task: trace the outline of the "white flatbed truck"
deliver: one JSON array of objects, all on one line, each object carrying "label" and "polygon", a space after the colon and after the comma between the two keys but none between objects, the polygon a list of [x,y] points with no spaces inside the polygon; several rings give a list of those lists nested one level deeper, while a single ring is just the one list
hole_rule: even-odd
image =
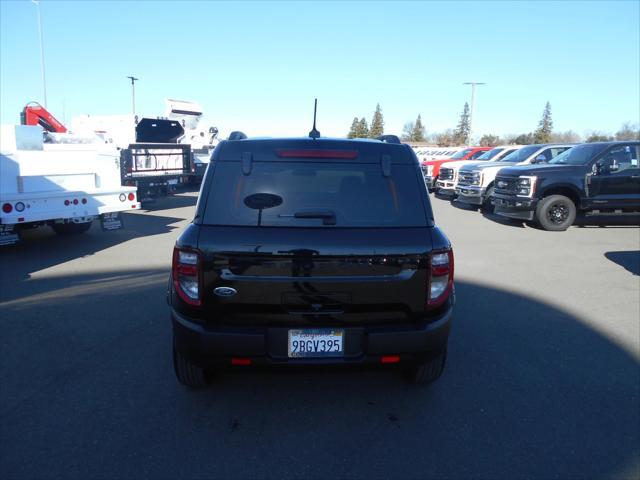
[{"label": "white flatbed truck", "polygon": [[124,226],[119,212],[140,208],[135,187],[122,186],[120,173],[120,153],[114,146],[68,134],[47,134],[52,143],[44,141],[45,134],[42,127],[27,125],[1,125],[0,130],[0,246],[18,243],[20,230],[42,226],[49,226],[58,234],[77,234],[87,231],[96,219],[100,219],[103,230],[114,230]]}]

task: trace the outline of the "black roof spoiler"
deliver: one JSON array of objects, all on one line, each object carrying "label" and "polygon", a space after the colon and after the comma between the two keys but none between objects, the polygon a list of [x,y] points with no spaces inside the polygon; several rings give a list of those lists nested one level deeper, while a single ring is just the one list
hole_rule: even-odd
[{"label": "black roof spoiler", "polygon": [[378,137],[375,139],[385,143],[387,143],[400,144],[401,142],[398,136],[394,135],[383,135]]},{"label": "black roof spoiler", "polygon": [[243,132],[239,131],[234,131],[232,132],[231,132],[228,138],[229,141],[233,141],[247,139],[247,135]]}]

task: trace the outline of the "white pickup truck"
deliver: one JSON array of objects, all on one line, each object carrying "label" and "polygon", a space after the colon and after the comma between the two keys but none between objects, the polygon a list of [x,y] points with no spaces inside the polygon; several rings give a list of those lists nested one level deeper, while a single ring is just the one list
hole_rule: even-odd
[{"label": "white pickup truck", "polygon": [[573,144],[535,144],[522,147],[493,162],[474,162],[460,168],[454,192],[458,195],[456,200],[461,203],[477,205],[488,211],[492,210],[491,198],[494,193],[494,181],[500,169],[506,167],[548,162],[564,151],[573,148]]},{"label": "white pickup truck", "polygon": [[117,149],[91,138],[84,138],[68,134],[48,134],[49,142],[45,142],[43,129],[39,126],[13,125],[1,125],[0,130],[0,245],[14,244],[19,240],[19,233],[21,229],[50,225],[57,234],[73,234],[87,231],[95,219],[100,218],[103,230],[121,229],[122,221],[119,212],[140,208],[135,187],[122,187],[120,176],[120,154]]}]

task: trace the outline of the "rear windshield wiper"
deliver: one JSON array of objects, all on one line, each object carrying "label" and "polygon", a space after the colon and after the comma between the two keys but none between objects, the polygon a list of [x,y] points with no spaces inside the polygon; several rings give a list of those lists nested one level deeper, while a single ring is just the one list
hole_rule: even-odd
[{"label": "rear windshield wiper", "polygon": [[296,212],[293,214],[280,214],[279,217],[283,217],[303,219],[313,219],[315,218],[322,219],[324,225],[336,225],[336,215],[334,211],[328,210],[304,210],[302,211]]}]

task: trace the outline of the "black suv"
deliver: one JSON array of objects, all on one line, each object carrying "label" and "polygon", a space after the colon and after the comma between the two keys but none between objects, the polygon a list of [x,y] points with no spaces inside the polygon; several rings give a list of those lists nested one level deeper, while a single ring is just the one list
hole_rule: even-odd
[{"label": "black suv", "polygon": [[591,215],[629,214],[636,215],[640,213],[640,142],[604,142],[578,145],[562,153],[544,165],[520,166],[501,169],[496,178],[493,199],[496,214],[529,221],[535,220],[546,230],[563,231],[573,224],[578,210]]},{"label": "black suv", "polygon": [[168,293],[174,336],[174,367],[179,382],[192,387],[205,386],[215,370],[253,366],[397,365],[404,368],[416,384],[437,380],[444,367],[454,301],[453,254],[450,242],[434,223],[430,202],[418,161],[411,148],[392,137],[381,140],[306,139],[245,139],[222,141],[216,148],[202,185],[194,220],[176,241]]}]

